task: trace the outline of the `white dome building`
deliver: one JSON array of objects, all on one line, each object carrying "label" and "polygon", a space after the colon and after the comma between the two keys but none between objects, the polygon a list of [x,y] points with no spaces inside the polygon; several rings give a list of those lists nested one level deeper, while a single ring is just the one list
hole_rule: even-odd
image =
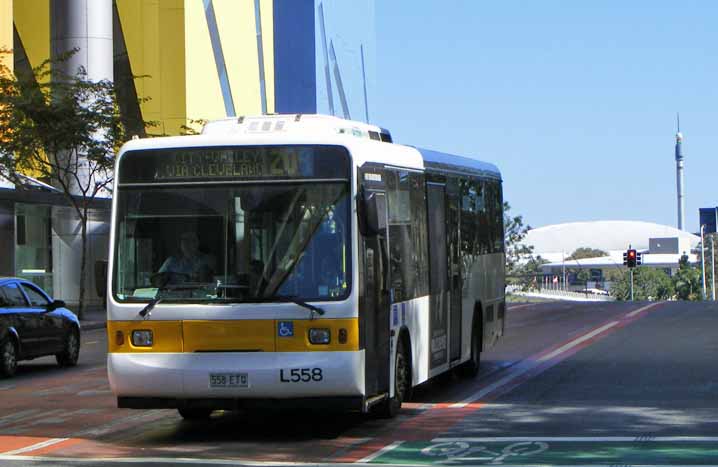
[{"label": "white dome building", "polygon": [[589,222],[576,222],[550,225],[530,230],[522,243],[534,246],[534,256],[539,256],[551,262],[560,262],[579,248],[591,248],[606,251],[612,256],[617,256],[622,264],[622,254],[630,245],[637,250],[647,253],[664,255],[669,254],[680,256],[684,253],[690,255],[690,251],[700,244],[700,237],[673,227],[654,223],[639,221],[591,221]]}]

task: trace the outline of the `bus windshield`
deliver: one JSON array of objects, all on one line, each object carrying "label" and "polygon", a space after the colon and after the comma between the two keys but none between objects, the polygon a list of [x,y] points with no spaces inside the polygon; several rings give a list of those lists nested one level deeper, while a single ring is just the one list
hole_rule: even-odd
[{"label": "bus windshield", "polygon": [[113,294],[118,301],[130,301],[154,299],[184,302],[271,301],[272,297],[290,297],[302,300],[338,300],[347,297],[351,284],[350,272],[349,183],[340,181],[318,182],[300,182],[173,186],[169,187],[129,187],[120,189],[118,195]]}]

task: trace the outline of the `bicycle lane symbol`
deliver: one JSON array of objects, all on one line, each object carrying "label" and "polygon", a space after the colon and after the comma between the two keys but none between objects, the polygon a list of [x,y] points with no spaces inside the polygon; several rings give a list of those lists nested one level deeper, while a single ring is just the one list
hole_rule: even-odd
[{"label": "bicycle lane symbol", "polygon": [[510,444],[500,449],[497,447],[490,448],[482,445],[474,446],[467,442],[461,441],[455,441],[436,444],[422,449],[421,454],[431,457],[444,458],[435,462],[438,464],[444,464],[448,465],[457,464],[462,464],[468,462],[484,462],[492,464],[503,464],[504,460],[514,457],[526,457],[538,454],[547,450],[549,446],[544,442],[518,442]]}]

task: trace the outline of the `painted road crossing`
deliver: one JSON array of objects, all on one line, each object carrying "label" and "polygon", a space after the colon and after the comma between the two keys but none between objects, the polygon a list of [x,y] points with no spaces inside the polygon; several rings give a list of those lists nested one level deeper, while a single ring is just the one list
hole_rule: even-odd
[{"label": "painted road crossing", "polygon": [[368,462],[381,464],[421,465],[629,465],[718,465],[718,437],[695,437],[660,437],[650,438],[616,437],[584,438],[580,437],[476,438],[438,438],[428,442],[395,442],[390,450],[386,450]]}]

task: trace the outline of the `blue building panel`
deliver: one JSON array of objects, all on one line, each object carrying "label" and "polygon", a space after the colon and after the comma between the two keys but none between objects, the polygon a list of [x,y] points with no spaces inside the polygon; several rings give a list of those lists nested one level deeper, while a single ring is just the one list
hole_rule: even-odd
[{"label": "blue building panel", "polygon": [[274,0],[273,4],[274,26],[274,63],[275,113],[317,113],[317,97],[315,42],[316,31],[315,22],[314,0]]}]

